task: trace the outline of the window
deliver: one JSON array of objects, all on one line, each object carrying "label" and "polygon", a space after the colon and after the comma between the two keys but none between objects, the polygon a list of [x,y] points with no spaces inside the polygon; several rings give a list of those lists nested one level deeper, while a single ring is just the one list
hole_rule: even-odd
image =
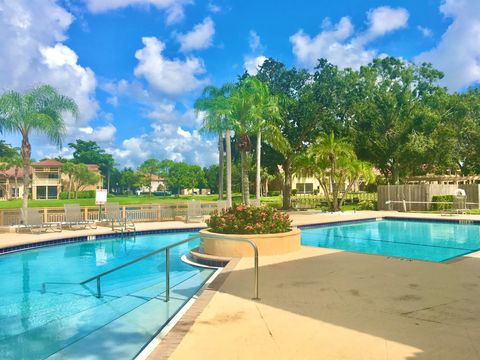
[{"label": "window", "polygon": [[54,173],[48,173],[48,178],[51,179],[58,179],[59,177],[58,173],[56,172]]},{"label": "window", "polygon": [[57,199],[57,187],[55,186],[37,186],[37,194],[36,198],[39,199]]},{"label": "window", "polygon": [[15,198],[19,196],[19,193],[18,188],[16,188],[12,187],[11,190],[11,196]]},{"label": "window", "polygon": [[298,194],[312,194],[313,192],[313,183],[297,183],[296,185],[296,189]]}]

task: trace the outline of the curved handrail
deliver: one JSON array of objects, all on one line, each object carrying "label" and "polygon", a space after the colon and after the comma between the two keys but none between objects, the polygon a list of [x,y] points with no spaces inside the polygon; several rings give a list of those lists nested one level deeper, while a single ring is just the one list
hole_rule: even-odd
[{"label": "curved handrail", "polygon": [[102,277],[150,257],[165,251],[166,253],[166,301],[169,301],[170,293],[170,249],[188,242],[202,238],[211,238],[221,240],[239,241],[249,243],[252,247],[254,251],[254,267],[255,271],[254,278],[254,291],[255,293],[254,300],[259,300],[258,293],[259,284],[258,265],[258,249],[255,243],[250,239],[238,237],[226,237],[219,235],[207,234],[209,235],[196,235],[161,248],[144,255],[125,263],[88,278],[80,282],[80,286],[95,280],[97,281],[97,297],[101,297],[101,283],[100,281]]}]

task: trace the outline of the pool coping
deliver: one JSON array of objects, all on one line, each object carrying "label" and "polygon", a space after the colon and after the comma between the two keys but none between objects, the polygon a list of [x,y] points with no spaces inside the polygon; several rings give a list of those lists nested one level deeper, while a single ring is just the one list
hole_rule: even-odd
[{"label": "pool coping", "polygon": [[156,234],[189,232],[195,232],[207,228],[204,226],[197,226],[195,227],[169,228],[164,229],[144,230],[139,230],[134,233],[130,233],[108,232],[97,234],[76,236],[72,236],[58,239],[39,241],[35,241],[32,238],[32,242],[0,248],[0,256],[6,254],[22,251],[59,245],[62,245],[80,242],[100,240],[111,238],[126,237]]}]

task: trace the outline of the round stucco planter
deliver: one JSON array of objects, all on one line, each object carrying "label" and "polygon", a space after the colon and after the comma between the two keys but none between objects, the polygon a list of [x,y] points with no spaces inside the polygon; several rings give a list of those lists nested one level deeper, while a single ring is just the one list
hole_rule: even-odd
[{"label": "round stucco planter", "polygon": [[253,257],[253,250],[251,245],[245,242],[231,241],[220,239],[208,238],[209,234],[226,238],[230,237],[237,238],[245,238],[253,241],[256,245],[260,256],[278,255],[293,252],[300,250],[300,230],[294,227],[291,231],[283,233],[269,234],[251,234],[247,235],[233,234],[222,234],[209,232],[208,229],[201,230],[200,234],[206,236],[202,238],[201,247],[206,255],[207,254],[222,257]]}]

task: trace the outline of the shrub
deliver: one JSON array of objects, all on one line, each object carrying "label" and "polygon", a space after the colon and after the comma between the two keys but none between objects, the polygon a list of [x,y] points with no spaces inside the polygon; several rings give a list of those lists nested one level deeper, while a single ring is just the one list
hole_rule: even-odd
[{"label": "shrub", "polygon": [[291,228],[291,221],[288,215],[280,212],[274,208],[261,206],[262,207],[251,207],[241,204],[218,213],[213,213],[207,223],[211,232],[227,234],[267,234],[288,232]]},{"label": "shrub", "polygon": [[292,189],[291,194],[292,196],[296,196],[298,192],[298,190],[296,189]]},{"label": "shrub", "polygon": [[358,203],[357,208],[359,210],[377,210],[377,203],[376,201],[368,200],[363,200]]},{"label": "shrub", "polygon": [[453,204],[445,204],[439,203],[441,204],[436,204],[436,202],[448,202],[453,203],[454,199],[454,195],[434,195],[436,196],[432,196],[432,202],[433,202],[432,206],[432,210],[440,211],[445,210],[451,209],[453,208]]},{"label": "shrub", "polygon": [[[87,191],[79,191],[77,196],[77,200],[78,199],[95,198],[96,192],[95,190],[89,190]],[[68,199],[68,192],[62,192],[58,195],[61,200],[65,200]],[[76,192],[72,191],[70,197],[71,195],[71,199],[75,199],[75,193]]]},{"label": "shrub", "polygon": [[281,191],[277,190],[273,190],[275,191],[270,191],[268,192],[268,196],[275,197],[275,196],[279,196],[281,195]]}]

